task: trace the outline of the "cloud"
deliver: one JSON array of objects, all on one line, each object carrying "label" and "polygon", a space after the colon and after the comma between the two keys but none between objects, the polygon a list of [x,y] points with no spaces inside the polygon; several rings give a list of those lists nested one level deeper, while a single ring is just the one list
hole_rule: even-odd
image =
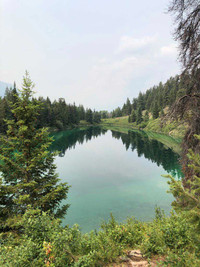
[{"label": "cloud", "polygon": [[97,104],[94,106],[98,109],[102,107],[106,108],[111,107],[115,107],[116,103],[122,103],[126,99],[129,94],[128,86],[133,78],[137,79],[152,62],[147,58],[141,57],[129,56],[121,59],[115,58],[109,59],[103,58],[97,61],[83,81],[80,89],[80,84],[75,84],[73,91],[77,89],[77,94],[82,103],[88,103],[88,99],[93,102]]},{"label": "cloud", "polygon": [[[0,72],[1,80],[10,82],[17,81],[17,86],[21,87],[21,78],[27,68],[36,85],[35,90],[44,97],[48,96],[53,100],[65,96],[67,103],[81,103],[88,107],[102,109],[111,109],[123,103],[127,97],[133,98],[137,96],[138,92],[165,80],[178,71],[176,59],[177,55],[170,36],[171,19],[163,13],[164,1],[146,1],[148,8],[144,9],[144,1],[137,1],[137,6],[132,0],[124,1],[93,1],[99,3],[98,7],[94,3],[95,9],[90,5],[82,4],[82,0],[72,1],[46,1],[30,1],[23,0],[19,1],[2,1],[9,4],[3,4],[2,21],[0,28],[2,39],[0,43],[0,50],[3,51],[0,56]],[[140,9],[146,12],[142,17],[137,14]],[[117,2],[116,7],[113,13],[113,2]],[[10,41],[11,37],[16,40],[15,45]],[[64,6],[56,2],[66,2]],[[27,2],[31,2],[31,9]],[[17,7],[19,12],[15,11]]]},{"label": "cloud", "polygon": [[[123,36],[119,39],[118,48],[118,53],[109,54],[109,56],[98,59],[91,68],[80,87],[80,83],[74,84],[74,90],[77,90],[77,94],[81,100],[81,102],[91,106],[89,103],[96,103],[95,106],[98,109],[104,108],[109,110],[109,107],[116,107],[118,103],[123,103],[126,99],[128,97],[132,98],[138,95],[139,91],[143,91],[155,85],[161,81],[164,81],[171,76],[177,74],[178,70],[176,62],[177,50],[174,44],[162,46],[162,40],[156,40],[155,36],[151,36],[140,38],[134,38],[130,36]],[[136,53],[134,52],[141,49],[141,53]],[[119,51],[123,51],[123,53],[119,53]]]},{"label": "cloud", "polygon": [[156,37],[154,36],[146,36],[142,38],[135,38],[131,36],[122,36],[120,40],[120,42],[118,47],[116,51],[117,53],[126,52],[132,52],[140,50],[152,45],[156,41]]},{"label": "cloud", "polygon": [[162,56],[164,56],[177,55],[177,48],[175,44],[169,44],[171,45],[161,47],[160,52]]},{"label": "cloud", "polygon": [[[81,59],[78,54],[78,61],[74,61],[69,64],[65,57],[61,60],[56,58],[57,54],[53,57],[53,62],[58,64],[49,64],[48,68],[44,68],[43,62],[46,62],[43,53],[40,62],[40,74],[28,67],[29,70],[40,91],[39,95],[48,96],[53,100],[59,97],[64,97],[68,103],[82,104],[86,107],[94,108],[98,110],[104,109],[111,110],[123,104],[127,97],[131,99],[138,96],[139,91],[143,91],[176,74],[178,71],[176,60],[177,52],[175,45],[169,43],[165,43],[159,36],[155,37],[155,35],[138,38],[124,35],[118,38],[118,42],[113,42],[108,53],[103,53],[97,57],[90,59],[90,57]],[[47,92],[46,88],[49,81],[51,81]]]},{"label": "cloud", "polygon": [[[131,100],[138,95],[139,91],[143,91],[157,84],[161,81],[166,81],[169,77],[178,73],[178,69],[176,60],[177,52],[175,45],[170,43],[171,42],[165,43],[158,35],[155,40],[155,35],[139,38],[135,38],[127,35],[125,39],[124,35],[120,38],[119,36],[118,42],[112,44],[110,52],[101,56],[95,58],[91,61],[89,61],[87,67],[85,61],[82,66],[79,65],[76,73],[77,64],[72,65],[64,74],[59,71],[61,65],[57,64],[58,68],[55,76],[53,75],[55,68],[53,64],[51,78],[52,88],[57,88],[58,84],[62,91],[49,90],[48,94],[52,100],[61,96],[65,98],[68,103],[82,104],[86,107],[94,108],[98,110],[104,109],[111,110],[123,104],[128,96]],[[45,81],[49,78],[49,68],[47,73],[43,71],[42,79]],[[68,76],[67,83],[65,82],[66,73],[75,74],[77,75],[71,76],[71,81]],[[115,46],[121,49],[122,53],[116,53]],[[45,92],[46,84],[39,81],[44,90]],[[67,64],[63,63],[62,68],[66,70]],[[125,46],[125,40],[129,40]],[[38,81],[38,78],[34,80]]]}]

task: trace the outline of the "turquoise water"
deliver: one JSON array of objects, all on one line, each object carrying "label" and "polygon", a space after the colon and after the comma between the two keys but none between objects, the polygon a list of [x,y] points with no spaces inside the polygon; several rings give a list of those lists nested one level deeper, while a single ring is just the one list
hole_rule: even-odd
[{"label": "turquoise water", "polygon": [[56,159],[57,169],[59,176],[63,182],[67,182],[71,187],[69,191],[68,199],[63,202],[71,204],[63,223],[64,225],[68,224],[71,226],[76,223],[79,224],[83,232],[98,229],[102,221],[108,219],[111,211],[118,221],[122,221],[129,217],[133,216],[142,220],[151,220],[154,216],[154,211],[156,204],[168,213],[171,209],[172,195],[165,193],[168,188],[167,179],[160,175],[170,173],[179,177],[180,171],[178,161],[178,155],[174,153],[171,149],[164,147],[164,145],[154,140],[149,140],[147,136],[143,133],[133,132],[126,134],[115,131],[107,131],[97,127],[93,127],[86,130],[77,129],[58,133],[54,135],[55,141],[51,150],[59,150],[60,154]]}]

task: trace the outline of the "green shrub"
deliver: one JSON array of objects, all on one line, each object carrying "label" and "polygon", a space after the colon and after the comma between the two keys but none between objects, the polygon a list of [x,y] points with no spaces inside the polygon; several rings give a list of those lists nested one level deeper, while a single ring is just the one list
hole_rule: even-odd
[{"label": "green shrub", "polygon": [[38,210],[28,210],[24,216],[20,223],[21,231],[21,236],[7,235],[7,240],[3,234],[0,237],[1,246],[0,249],[0,266],[4,267],[29,267],[33,266],[66,267],[94,267],[103,266],[113,263],[128,249],[140,248],[145,255],[149,257],[156,254],[164,256],[163,266],[199,266],[199,255],[200,251],[199,244],[199,237],[184,214],[176,214],[172,213],[170,217],[166,217],[160,209],[156,208],[155,220],[147,223],[138,221],[133,218],[129,219],[124,223],[118,223],[111,214],[110,221],[102,223],[100,231],[93,231],[87,234],[82,234],[76,224],[72,227],[61,227],[60,220],[51,218],[48,213],[42,212]]},{"label": "green shrub", "polygon": [[77,262],[75,263],[73,267],[90,267],[101,266],[97,264],[97,260],[96,260],[97,258],[96,251],[93,251],[89,253],[88,254],[83,256],[79,258]]},{"label": "green shrub", "polygon": [[146,237],[143,241],[141,247],[143,251],[147,256],[151,256],[153,254],[165,254],[169,249],[173,249],[194,248],[194,242],[195,242],[193,234],[193,230],[191,225],[186,217],[182,214],[177,215],[172,213],[170,217],[166,217],[159,209],[156,209],[156,216],[155,220],[151,223],[149,223],[146,232]]},{"label": "green shrub", "polygon": [[192,241],[191,234],[191,226],[188,222],[184,216],[180,216],[172,214],[171,217],[165,220],[165,223],[162,224],[163,237],[166,245],[168,248],[173,249],[177,248],[178,249],[186,247],[189,247]]},{"label": "green shrub", "polygon": [[146,121],[144,121],[139,124],[138,125],[139,128],[143,129],[147,126],[148,122]]},{"label": "green shrub", "polygon": [[21,240],[21,243],[17,246],[13,246],[9,244],[6,246],[0,248],[0,266],[17,267],[33,267],[37,266],[40,267],[44,266],[45,257],[45,253],[44,253],[39,245],[28,239]]},{"label": "green shrub", "polygon": [[165,250],[166,250],[166,246],[164,241],[163,234],[162,230],[157,227],[159,225],[155,224],[152,224],[149,228],[145,238],[141,246],[142,252],[148,257],[149,257],[153,254],[164,254]]},{"label": "green shrub", "polygon": [[193,252],[192,252],[185,250],[175,250],[173,251],[169,251],[166,257],[165,258],[158,266],[162,266],[181,267],[199,267],[200,265],[200,258]]}]

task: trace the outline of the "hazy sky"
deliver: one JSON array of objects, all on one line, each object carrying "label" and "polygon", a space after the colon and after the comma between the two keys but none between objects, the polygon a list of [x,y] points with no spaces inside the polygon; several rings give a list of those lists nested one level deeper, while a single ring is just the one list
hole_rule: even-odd
[{"label": "hazy sky", "polygon": [[23,74],[27,68],[36,85],[35,91],[42,96],[48,96],[53,100],[63,96],[68,103],[72,102],[81,103],[87,107],[110,110],[124,103],[127,97],[131,99],[137,96],[140,91],[144,91],[150,87],[159,83],[178,73],[180,68],[177,62],[177,45],[173,40],[172,35],[174,28],[171,16],[166,11],[170,0],[50,0],[0,0],[0,80],[11,83],[15,80],[20,88]]}]

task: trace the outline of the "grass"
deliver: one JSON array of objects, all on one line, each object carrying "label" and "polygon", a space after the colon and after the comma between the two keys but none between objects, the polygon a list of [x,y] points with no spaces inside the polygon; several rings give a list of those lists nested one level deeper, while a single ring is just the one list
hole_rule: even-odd
[{"label": "grass", "polygon": [[167,134],[176,138],[182,138],[184,135],[185,131],[187,127],[183,122],[179,121],[172,121],[168,120],[164,122],[162,122],[161,118],[156,118],[158,119],[150,119],[146,127],[145,126],[145,130],[149,131],[162,133]]},{"label": "grass", "polygon": [[[148,135],[149,139],[154,139],[164,144],[165,146],[170,148],[175,152],[179,154],[181,153],[181,148],[180,144],[185,131],[186,127],[183,123],[174,121],[166,121],[166,124],[162,123],[162,122],[160,118],[156,119],[151,119],[149,120],[147,126],[142,130]],[[105,129],[110,130],[114,130],[119,131],[123,133],[128,133],[129,130],[139,131],[139,127],[134,123],[129,123],[128,120],[128,116],[124,116],[122,117],[103,119],[100,125],[104,127]]]},{"label": "grass", "polygon": [[123,125],[129,125],[128,120],[128,116],[124,116],[122,117],[110,118],[106,119],[102,119],[102,124],[108,124]]},{"label": "grass", "polygon": [[172,150],[180,155],[181,153],[181,145],[180,147],[181,141],[183,139],[179,138],[175,138],[165,134],[156,133],[154,132],[146,131],[144,132],[148,135],[149,139],[153,139],[158,141],[162,143],[167,147],[172,149]]},{"label": "grass", "polygon": [[[171,136],[175,138],[182,138],[187,127],[187,125],[180,121],[174,121],[168,120],[164,122],[160,118],[154,119],[151,118],[148,122],[146,126],[143,130],[148,131],[166,134]],[[125,127],[129,129],[139,129],[141,125],[136,125],[136,123],[129,123],[128,120],[128,116],[122,116],[124,117],[110,118],[106,119],[102,119],[101,125],[105,126],[124,127]]]}]

